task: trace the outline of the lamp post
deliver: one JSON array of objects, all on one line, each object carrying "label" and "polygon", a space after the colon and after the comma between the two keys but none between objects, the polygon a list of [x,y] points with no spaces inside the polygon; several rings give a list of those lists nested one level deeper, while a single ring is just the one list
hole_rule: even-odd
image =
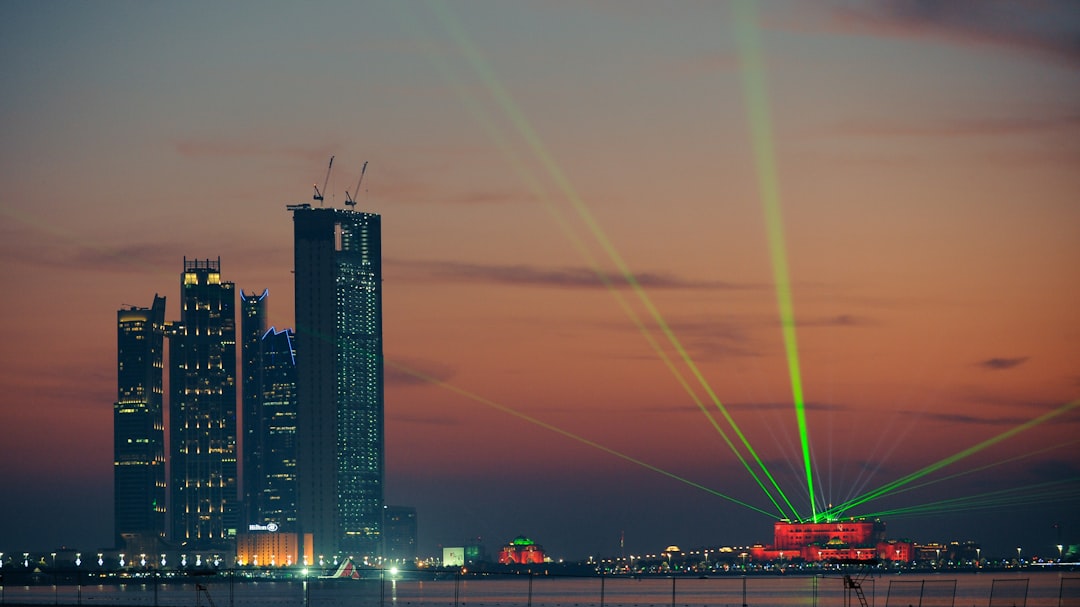
[{"label": "lamp post", "polygon": [[1016,549],[1017,553],[1017,566],[1019,567],[1021,564],[1021,547],[1017,547]]},{"label": "lamp post", "polygon": [[976,565],[977,568],[981,566],[981,547],[977,547],[976,550],[977,554]]},{"label": "lamp post", "polygon": [[[1059,552],[1059,557],[1058,562],[1060,563],[1062,559],[1063,545],[1064,544],[1057,544],[1056,546]],[[1,556],[3,554],[1,553],[0,553]]]}]

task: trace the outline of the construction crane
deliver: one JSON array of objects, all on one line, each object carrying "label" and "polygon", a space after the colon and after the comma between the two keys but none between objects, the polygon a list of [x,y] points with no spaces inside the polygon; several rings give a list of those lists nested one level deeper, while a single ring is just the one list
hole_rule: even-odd
[{"label": "construction crane", "polygon": [[356,198],[358,195],[360,187],[366,171],[367,161],[364,161],[358,182],[354,190],[352,195],[346,190],[345,195],[346,199],[344,204],[355,207],[357,203]]},{"label": "construction crane", "polygon": [[321,191],[316,184],[313,184],[314,192],[313,200],[319,201],[321,206],[324,199],[323,193],[326,189],[334,160],[334,156],[331,156],[323,187]]}]

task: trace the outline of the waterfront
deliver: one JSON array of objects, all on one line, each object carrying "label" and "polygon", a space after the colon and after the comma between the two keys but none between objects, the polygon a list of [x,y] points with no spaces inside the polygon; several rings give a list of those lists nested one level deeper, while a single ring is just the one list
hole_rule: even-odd
[{"label": "waterfront", "polygon": [[[515,575],[428,579],[390,579],[279,581],[228,580],[216,577],[197,582],[115,583],[96,585],[63,585],[3,586],[0,605],[197,606],[235,607],[240,606],[321,607],[371,606],[392,607],[602,607],[797,607],[861,605],[855,591],[845,587],[842,572],[812,576],[794,575],[766,575],[706,577],[568,577]],[[880,573],[865,577],[853,576],[859,583],[869,607],[1014,607],[1080,607],[1080,573],[1024,570],[971,573],[910,574]]]}]

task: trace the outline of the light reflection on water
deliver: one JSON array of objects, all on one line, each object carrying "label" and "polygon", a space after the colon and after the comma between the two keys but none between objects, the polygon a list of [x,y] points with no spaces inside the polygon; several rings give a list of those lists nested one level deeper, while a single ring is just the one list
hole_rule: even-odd
[{"label": "light reflection on water", "polygon": [[[312,580],[305,585],[297,581],[248,581],[232,583],[219,579],[202,581],[203,592],[190,583],[145,584],[65,586],[5,586],[0,601],[7,603],[116,606],[157,605],[164,607],[198,605],[235,606],[300,607],[469,607],[688,607],[835,607],[860,606],[858,596],[845,589],[841,574],[822,576],[767,576],[696,578],[583,578],[508,576],[436,580]],[[1058,607],[1063,578],[1067,580],[1063,607],[1080,607],[1080,574],[1030,571],[1007,572],[877,575],[859,580],[869,607]]]}]

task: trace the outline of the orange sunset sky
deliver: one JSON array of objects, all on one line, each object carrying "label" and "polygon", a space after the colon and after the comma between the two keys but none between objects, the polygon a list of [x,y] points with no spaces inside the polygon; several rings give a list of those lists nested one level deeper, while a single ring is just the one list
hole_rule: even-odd
[{"label": "orange sunset sky", "polygon": [[[106,547],[112,539],[112,405],[116,396],[116,309],[165,295],[174,320],[183,258],[221,258],[223,277],[245,292],[270,290],[270,322],[292,327],[292,221],[284,205],[308,201],[334,155],[325,204],[340,207],[368,161],[358,208],[383,215],[387,502],[418,508],[421,555],[480,537],[491,548],[526,533],[558,558],[619,553],[657,552],[665,547],[769,542],[775,511],[701,409],[732,436],[710,389],[802,514],[810,510],[791,376],[800,374],[818,507],[836,504],[961,453],[954,463],[849,513],[867,515],[965,497],[956,511],[884,515],[891,536],[925,541],[976,540],[995,553],[1050,554],[1061,539],[1080,544],[1080,62],[1080,9],[1070,1],[824,1],[745,4],[722,2],[139,3],[7,2],[0,5],[0,50],[5,76],[0,109],[0,548]],[[784,321],[778,296],[789,285],[793,318]]]}]

